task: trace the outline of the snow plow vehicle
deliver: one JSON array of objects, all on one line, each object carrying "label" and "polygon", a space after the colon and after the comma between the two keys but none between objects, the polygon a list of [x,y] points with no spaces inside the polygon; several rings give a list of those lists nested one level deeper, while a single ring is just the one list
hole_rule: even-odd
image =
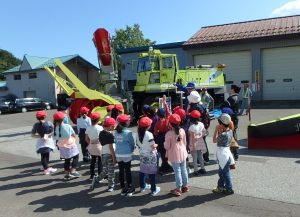
[{"label": "snow plow vehicle", "polygon": [[137,80],[132,95],[134,103],[133,104],[133,109],[136,117],[141,113],[143,105],[146,104],[156,107],[158,106],[159,99],[164,95],[168,96],[172,98],[172,105],[179,105],[180,103],[181,96],[174,83],[185,85],[189,82],[194,82],[197,90],[205,87],[214,99],[216,104],[220,103],[224,101],[224,95],[226,91],[225,81],[223,72],[225,67],[225,64],[219,64],[215,67],[208,65],[203,65],[188,67],[183,70],[179,70],[179,67],[176,54],[167,54],[163,53],[159,50],[154,50],[151,46],[148,52],[142,53],[139,54],[137,62],[132,64],[137,76]]}]

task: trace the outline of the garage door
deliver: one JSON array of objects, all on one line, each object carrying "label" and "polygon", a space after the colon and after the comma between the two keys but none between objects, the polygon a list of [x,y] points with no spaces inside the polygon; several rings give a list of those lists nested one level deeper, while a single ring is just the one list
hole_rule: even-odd
[{"label": "garage door", "polygon": [[262,58],[263,56],[263,100],[296,100],[300,99],[300,46],[296,47],[275,48],[271,49],[265,49],[264,48]]},{"label": "garage door", "polygon": [[[226,64],[225,72],[226,78],[227,83],[229,83],[228,87],[232,83],[239,85],[237,86],[242,86],[241,81],[244,80],[252,81],[251,77],[252,67],[252,60],[250,51],[240,51],[242,52],[238,52],[220,53],[212,54],[198,55],[194,56],[194,64],[197,65],[207,64],[211,65],[215,65],[219,63],[223,63]],[[228,88],[227,86],[227,90],[229,90]]]}]

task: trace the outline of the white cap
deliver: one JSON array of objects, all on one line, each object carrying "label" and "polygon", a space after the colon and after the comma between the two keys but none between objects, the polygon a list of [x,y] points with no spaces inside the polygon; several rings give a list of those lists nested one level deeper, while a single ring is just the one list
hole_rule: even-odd
[{"label": "white cap", "polygon": [[201,102],[201,97],[197,91],[192,91],[188,97],[187,97],[190,103],[197,103]]},{"label": "white cap", "polygon": [[231,117],[227,114],[223,113],[218,119],[219,120],[225,125],[229,125],[231,121]]}]

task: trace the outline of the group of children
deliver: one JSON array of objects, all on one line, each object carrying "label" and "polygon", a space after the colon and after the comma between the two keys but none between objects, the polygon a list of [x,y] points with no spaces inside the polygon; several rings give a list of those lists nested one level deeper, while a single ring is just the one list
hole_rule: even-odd
[{"label": "group of children", "polygon": [[[85,107],[80,108],[80,116],[77,120],[77,127],[84,161],[90,161],[90,180],[97,178],[97,182],[103,182],[104,178],[108,180],[108,191],[112,192],[115,188],[114,166],[118,164],[119,180],[122,195],[130,196],[136,192],[132,183],[131,166],[132,156],[136,146],[139,150],[140,158],[139,185],[141,193],[149,189],[152,196],[160,192],[160,187],[156,185],[156,174],[168,172],[172,169],[174,171],[176,187],[169,192],[176,196],[189,191],[188,164],[188,151],[193,156],[194,175],[206,173],[203,156],[208,150],[205,138],[208,132],[201,118],[202,112],[197,105],[201,105],[201,96],[199,101],[189,98],[190,102],[187,111],[178,106],[174,108],[172,115],[164,96],[163,101],[163,108],[156,110],[145,104],[143,108],[143,114],[138,121],[137,135],[128,128],[131,120],[129,115],[124,114],[123,108],[120,104],[106,107],[109,113],[100,126],[100,113],[91,112],[88,116],[89,109]],[[48,166],[49,160],[49,153],[55,149],[55,139],[59,149],[61,158],[64,159],[65,179],[75,178],[81,176],[76,170],[79,157],[79,151],[76,144],[76,136],[72,126],[65,122],[66,113],[59,111],[53,115],[53,124],[46,120],[46,111],[40,111],[35,114],[38,122],[33,125],[32,136],[37,137],[36,151],[41,154],[41,161],[43,166],[44,174],[56,173],[56,169]],[[230,115],[223,113],[218,120],[219,124],[214,131],[213,140],[217,145],[217,158],[219,166],[219,177],[218,186],[212,191],[216,193],[223,192],[229,194],[233,193],[230,173],[230,169],[234,168],[234,160],[230,151],[230,145],[234,136],[230,125],[232,124]],[[96,162],[98,166],[98,175],[94,175]],[[159,158],[162,162],[159,168]],[[200,162],[200,170],[197,169]]]}]

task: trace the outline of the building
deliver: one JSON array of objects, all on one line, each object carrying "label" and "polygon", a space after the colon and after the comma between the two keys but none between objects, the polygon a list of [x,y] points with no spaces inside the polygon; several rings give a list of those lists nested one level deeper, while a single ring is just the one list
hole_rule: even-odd
[{"label": "building", "polygon": [[292,16],[266,19],[235,23],[220,25],[203,27],[189,39],[184,43],[183,47],[187,53],[188,60],[188,64],[208,64],[225,63],[227,66],[225,70],[227,83],[241,85],[241,82],[248,80],[256,91],[255,96],[256,100],[300,100],[300,94],[300,15]]},{"label": "building", "polygon": [[[6,79],[6,93],[15,95],[19,98],[28,97],[35,97],[40,98],[43,100],[51,102],[55,104],[57,103],[57,95],[63,93],[62,89],[48,73],[44,68],[45,65],[55,70],[58,75],[67,80],[66,76],[64,75],[54,62],[53,58],[41,57],[37,57],[33,56],[25,55],[22,61],[21,65],[15,67],[4,72]],[[68,56],[57,57],[88,87],[91,88],[96,88],[96,81],[98,77],[99,69],[95,66],[84,59],[78,55],[70,55]]]},{"label": "building", "polygon": [[[226,63],[225,74],[228,87],[234,83],[241,87],[243,82],[249,82],[255,91],[254,98],[258,100],[300,100],[300,15],[296,16],[290,16],[234,23],[203,27],[184,43],[173,43],[154,46],[156,48],[160,49],[165,53],[176,53],[180,62],[180,67],[202,65],[215,65],[219,63]],[[146,51],[146,47],[125,49],[120,52],[122,65],[122,80],[134,85],[135,75],[132,71],[130,63],[134,58],[135,60],[138,52]],[[172,45],[177,45],[173,48],[172,49]]]},{"label": "building", "polygon": [[[122,89],[128,90],[132,91],[135,85],[136,81],[136,69],[133,69],[134,65],[135,67],[134,61],[137,61],[138,57],[138,54],[149,50],[149,46],[145,46],[141,47],[123,49],[120,49],[116,52],[121,56],[121,81],[122,85],[124,85]],[[161,50],[162,53],[166,53],[177,54],[178,59],[180,68],[184,68],[186,65],[186,53],[183,49],[182,46],[184,42],[178,42],[174,43],[171,43],[155,45],[152,48]]]}]

